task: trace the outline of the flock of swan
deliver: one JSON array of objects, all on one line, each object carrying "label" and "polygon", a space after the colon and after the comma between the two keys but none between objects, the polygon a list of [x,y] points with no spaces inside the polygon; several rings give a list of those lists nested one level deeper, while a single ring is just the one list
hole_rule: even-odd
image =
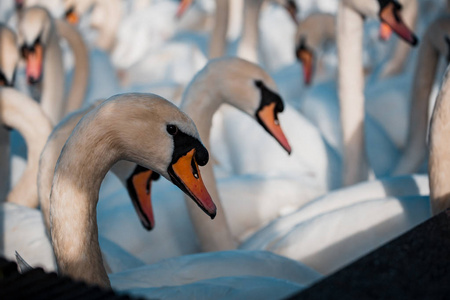
[{"label": "flock of swan", "polygon": [[450,148],[446,139],[450,126],[450,70],[445,68],[450,59],[450,1],[384,0],[273,0],[131,0],[9,0],[0,2],[0,145],[0,204],[1,255],[14,260],[17,251],[28,264],[93,284],[144,297],[168,299],[282,299],[305,288],[449,207]]}]

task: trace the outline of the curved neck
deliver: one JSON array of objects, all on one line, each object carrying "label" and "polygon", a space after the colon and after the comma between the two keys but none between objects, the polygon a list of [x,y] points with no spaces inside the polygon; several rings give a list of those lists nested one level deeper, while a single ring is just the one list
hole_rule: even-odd
[{"label": "curved neck", "polygon": [[[202,177],[205,185],[208,191],[215,203],[217,208],[217,216],[212,222],[209,217],[203,213],[191,199],[186,196],[185,197],[190,216],[199,239],[200,245],[203,251],[215,251],[231,249],[235,249],[236,245],[232,237],[231,232],[227,223],[216,185],[212,164],[210,163],[201,168]],[[197,81],[195,86],[190,86],[187,91],[185,97],[180,105],[180,109],[190,116],[196,125],[201,139],[208,150],[210,150],[210,133],[213,115],[217,111],[224,100],[220,95],[211,93],[210,85],[206,82],[201,82]],[[196,94],[194,98],[188,96]]]},{"label": "curved neck", "polygon": [[4,125],[15,129],[24,137],[27,147],[27,166],[20,179],[8,195],[7,201],[31,207],[37,207],[38,203],[37,187],[36,185],[39,159],[41,152],[52,129],[50,122],[39,106],[34,100],[20,92],[12,88],[0,88],[1,118]]},{"label": "curved neck", "polygon": [[92,106],[85,109],[75,112],[63,119],[55,128],[49,137],[47,142],[44,147],[41,154],[39,164],[38,179],[37,181],[39,202],[45,225],[48,233],[50,233],[50,193],[56,164],[62,149],[74,128],[82,117],[94,107]]},{"label": "curved neck", "polygon": [[64,112],[64,98],[65,76],[63,66],[63,62],[62,53],[58,41],[58,37],[56,33],[55,26],[52,26],[49,36],[49,41],[45,49],[43,73],[41,104],[43,110],[51,120],[53,124],[57,124],[62,117]]},{"label": "curved neck", "polygon": [[211,37],[209,48],[209,58],[211,59],[223,56],[226,51],[226,42],[228,26],[229,18],[229,0],[216,0],[216,10],[215,21]]},{"label": "curved neck", "polygon": [[340,1],[337,16],[337,42],[339,66],[338,71],[338,82],[339,96],[341,111],[341,123],[344,143],[343,172],[343,185],[350,185],[367,179],[368,175],[368,164],[365,152],[364,145],[364,82],[363,61],[362,57],[363,51],[362,45],[363,33],[363,17],[357,12]]},{"label": "curved neck", "polygon": [[428,168],[430,189],[430,197],[432,213],[437,214],[450,206],[450,186],[447,181],[450,177],[450,170],[447,165],[450,161],[450,144],[448,138],[450,134],[450,72],[448,67],[443,82],[443,83],[435,105],[431,121],[429,147],[430,151]]},{"label": "curved neck", "polygon": [[119,145],[114,142],[118,136],[106,123],[102,118],[94,118],[96,114],[92,113],[85,116],[85,120],[90,121],[90,126],[78,126],[62,150],[55,172],[50,200],[51,234],[55,254],[60,272],[74,278],[105,287],[109,287],[110,283],[103,265],[98,238],[98,230],[96,216],[96,207],[98,200],[98,194],[102,180],[108,171],[116,161],[120,159]]},{"label": "curved neck", "polygon": [[82,106],[84,99],[86,95],[89,76],[89,55],[88,50],[82,37],[75,27],[72,26],[66,22],[61,20],[56,20],[56,26],[60,37],[66,39],[73,53],[75,61],[74,66],[74,72],[70,90],[67,98],[63,116],[71,112],[78,109]]},{"label": "curved neck", "polygon": [[409,118],[409,127],[407,142],[404,148],[405,150],[401,159],[393,172],[394,175],[408,174],[413,173],[418,171],[426,157],[427,146],[426,139],[429,117],[428,111],[429,109],[429,99],[436,75],[437,67],[439,59],[439,52],[433,45],[427,35],[425,35],[420,45],[414,77],[411,90],[411,104]]},{"label": "curved neck", "polygon": [[259,0],[244,0],[244,19],[243,30],[240,42],[238,48],[237,56],[247,60],[251,62],[258,63],[258,53],[259,33],[259,29],[258,25],[259,17],[263,1]]}]

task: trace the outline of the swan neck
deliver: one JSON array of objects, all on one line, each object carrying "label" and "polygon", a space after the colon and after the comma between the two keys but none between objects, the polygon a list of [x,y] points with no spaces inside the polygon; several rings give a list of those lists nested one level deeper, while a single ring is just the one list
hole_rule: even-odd
[{"label": "swan neck", "polygon": [[337,44],[339,65],[338,72],[338,91],[341,110],[341,122],[344,145],[343,165],[344,163],[343,185],[350,185],[367,179],[368,171],[368,164],[364,148],[364,82],[363,61],[362,57],[363,51],[362,45],[363,33],[363,17],[357,12],[346,5],[341,1],[339,4],[337,18]]},{"label": "swan neck", "polygon": [[228,0],[216,0],[216,12],[215,21],[211,37],[209,55],[210,59],[220,57],[224,55],[226,51],[226,37],[228,28],[229,18],[229,5],[230,5]]},{"label": "swan neck", "polygon": [[64,21],[60,20],[55,20],[59,36],[65,39],[68,43],[73,53],[75,61],[74,66],[74,72],[70,90],[67,99],[64,111],[64,116],[75,110],[81,108],[86,95],[89,76],[89,53],[82,37],[76,28]]},{"label": "swan neck", "polygon": [[238,56],[251,62],[258,63],[258,50],[257,52],[259,41],[259,29],[258,25],[259,17],[263,1],[257,0],[245,0],[244,3],[244,18],[243,31],[239,45],[238,50]]},{"label": "swan neck", "polygon": [[41,104],[42,108],[54,125],[57,124],[63,115],[64,107],[64,98],[65,76],[63,66],[63,62],[62,53],[58,41],[58,39],[54,25],[50,31],[49,41],[46,47],[44,57],[43,76],[42,89]]},{"label": "swan neck", "polygon": [[[217,188],[213,168],[211,162],[200,168],[204,183],[211,197],[215,203],[218,212],[214,220],[212,220],[198,208],[196,204],[189,197],[185,195],[186,204],[199,241],[202,251],[214,251],[235,249],[236,246],[227,223]],[[210,133],[212,125],[212,119],[215,112],[219,109],[220,105],[224,102],[224,98],[218,93],[211,94],[214,89],[210,89],[211,83],[205,82],[198,78],[192,82],[196,82],[188,88],[180,107],[184,112],[188,114],[195,123],[201,139],[207,149],[211,152],[210,143]],[[208,78],[206,73],[204,78]]]},{"label": "swan neck", "polygon": [[61,273],[86,282],[97,284],[104,287],[109,287],[110,283],[103,266],[98,237],[98,230],[96,218],[96,207],[98,200],[98,195],[101,183],[107,172],[120,157],[116,144],[114,140],[114,133],[103,129],[101,118],[94,118],[95,114],[91,114],[86,118],[90,118],[91,127],[83,126],[86,122],[77,127],[63,149],[56,167],[50,199],[51,233],[55,253],[59,269]]}]

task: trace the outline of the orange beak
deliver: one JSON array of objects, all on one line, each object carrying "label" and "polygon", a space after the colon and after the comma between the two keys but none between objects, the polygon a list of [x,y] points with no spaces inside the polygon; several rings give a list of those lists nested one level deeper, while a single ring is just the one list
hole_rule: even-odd
[{"label": "orange beak", "polygon": [[286,137],[283,132],[279,123],[275,109],[277,103],[273,102],[260,109],[257,114],[257,117],[260,123],[279,143],[286,151],[290,154],[292,150]]},{"label": "orange beak", "polygon": [[390,38],[392,34],[392,30],[390,26],[387,24],[383,22],[381,22],[379,30],[379,35],[380,39],[384,41],[388,41]]},{"label": "orange beak", "polygon": [[314,57],[313,52],[305,48],[299,48],[297,51],[297,57],[301,62],[303,66],[303,70],[304,80],[305,84],[308,85],[311,83],[312,79],[313,68],[314,62]]},{"label": "orange beak", "polygon": [[203,182],[195,157],[195,149],[192,149],[170,166],[168,172],[174,184],[176,185],[194,200],[201,209],[212,218],[213,220],[216,214],[216,207]]},{"label": "orange beak", "polygon": [[26,60],[26,74],[27,80],[31,85],[40,81],[42,76],[43,58],[43,48],[41,44],[35,44],[33,48],[33,51],[26,50],[24,55]]},{"label": "orange beak", "polygon": [[67,22],[73,25],[75,25],[79,23],[79,16],[75,11],[73,7],[71,7],[71,8],[67,10],[65,14],[65,18]]},{"label": "orange beak", "polygon": [[135,171],[130,177],[127,181],[127,189],[133,204],[140,219],[144,227],[148,230],[154,229],[155,224],[153,210],[151,200],[151,189],[152,179],[155,180],[160,176],[152,171],[138,166]]},{"label": "orange beak", "polygon": [[394,2],[391,2],[385,6],[380,12],[380,17],[381,21],[387,25],[398,35],[407,42],[414,46],[418,43],[418,40],[414,33],[409,29],[403,21],[400,14],[399,14],[401,7]]},{"label": "orange beak", "polygon": [[193,0],[181,0],[180,4],[179,5],[177,10],[176,15],[177,18],[181,18],[187,10],[191,5]]}]

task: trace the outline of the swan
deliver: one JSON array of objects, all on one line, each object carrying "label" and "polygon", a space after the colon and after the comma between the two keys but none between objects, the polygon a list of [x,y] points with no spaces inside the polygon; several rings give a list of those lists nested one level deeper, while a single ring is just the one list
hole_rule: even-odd
[{"label": "swan", "polygon": [[[201,143],[195,126],[191,119],[166,100],[151,94],[124,94],[111,97],[82,118],[63,148],[55,170],[50,200],[51,224],[51,235],[59,272],[77,279],[105,287],[110,287],[110,282],[103,267],[97,238],[96,213],[95,204],[98,200],[98,190],[102,179],[114,162],[121,159],[127,159],[153,169],[191,195],[202,209],[213,218],[216,213],[216,208],[203,184],[197,164],[204,165],[208,160],[208,152]],[[307,269],[303,272],[302,278],[317,278],[317,274]],[[79,164],[79,158],[84,159],[90,155],[89,164]],[[129,122],[128,114],[134,114],[134,122]],[[306,277],[305,272],[312,274]],[[137,286],[135,280],[132,285]]]},{"label": "swan", "polygon": [[[235,58],[224,58],[210,61],[208,65],[198,73],[186,90],[180,108],[188,114],[194,121],[207,148],[210,144],[210,133],[213,115],[223,101],[240,109],[258,121],[268,133],[272,135],[287,152],[291,153],[291,148],[279,124],[277,114],[283,111],[283,103],[280,97],[273,92],[275,88],[274,83],[270,76],[257,66],[244,60]],[[223,250],[235,248],[235,243],[227,226],[225,213],[220,214],[213,224],[206,226],[204,217],[198,214],[188,201],[187,206],[202,248],[205,251]],[[206,185],[216,201],[217,207],[221,210],[221,205],[215,183],[214,173],[212,167],[205,166],[203,171],[206,175],[204,179]],[[210,86],[217,87],[211,91]],[[234,87],[237,83],[240,87]]]},{"label": "swan", "polygon": [[343,157],[344,166],[343,181],[344,185],[350,185],[367,178],[369,167],[364,149],[364,136],[363,132],[364,116],[364,80],[362,62],[362,48],[363,16],[374,17],[378,16],[382,21],[391,26],[394,32],[413,45],[417,44],[417,39],[414,35],[405,25],[400,16],[400,5],[394,1],[377,1],[363,2],[351,0],[346,0],[339,3],[337,18],[337,41],[339,66],[338,73],[338,90],[340,105],[341,122],[344,146]]},{"label": "swan", "polygon": [[397,175],[417,172],[425,160],[427,151],[426,139],[429,115],[428,113],[429,101],[438,68],[439,57],[447,56],[449,51],[448,47],[445,41],[445,37],[450,29],[450,18],[447,16],[441,16],[430,24],[424,34],[419,50],[413,83],[411,89],[411,106],[409,116],[409,129],[406,143],[403,148],[404,152],[391,174]]},{"label": "swan", "polygon": [[[255,117],[256,112],[261,103],[272,97],[276,100],[276,93],[270,92],[269,88],[274,89],[273,82],[267,74],[260,68],[246,61],[235,58],[224,58],[212,61],[193,80],[184,96],[186,102],[182,107],[193,114],[198,121],[197,125],[205,145],[209,145],[210,132],[212,117],[217,108],[224,102],[232,104]],[[296,197],[295,204],[291,201],[293,197],[287,197],[288,191],[282,201],[275,202],[271,201],[273,193],[280,186],[297,185],[293,179],[287,182],[280,178],[252,178],[238,177],[225,179],[219,183],[220,194],[226,195],[225,215],[232,219],[232,239],[238,241],[242,239],[242,235],[247,234],[279,215],[279,211],[283,207],[293,205],[298,207],[301,197]],[[123,228],[134,228],[128,219],[135,219],[127,213],[133,214],[126,203],[117,206],[99,202],[99,222],[100,231],[107,230],[106,236],[147,262],[153,262],[165,257],[176,256],[175,249],[168,249],[162,236],[160,241],[156,242],[157,237],[166,234],[165,228],[158,227],[150,235],[139,229],[129,229],[136,232],[135,237],[124,237],[126,242],[118,238],[115,227],[111,222],[115,215],[120,215],[123,221],[119,222]],[[56,157],[62,147],[63,142],[67,138],[77,121],[75,114],[58,125],[50,138],[41,157],[41,170],[38,182],[43,195],[48,195],[51,184],[51,173],[56,162]],[[178,219],[188,221],[178,215],[176,224],[170,224],[171,228],[181,226],[177,231],[184,230],[177,243],[178,247],[183,246],[179,255],[201,250],[188,245],[195,239],[191,238],[187,244],[184,237],[189,235],[189,231]],[[163,208],[168,213],[172,210],[185,211],[184,207],[179,207],[178,203],[171,204],[174,200],[166,200],[160,204],[157,202],[157,210],[161,216]],[[258,207],[258,212],[253,214],[253,218],[240,213],[235,208],[241,205],[235,201],[242,198],[246,199],[245,207]],[[225,90],[212,83],[216,81],[227,82],[229,78],[237,78],[246,83],[236,87],[231,86]],[[288,144],[282,133],[275,128],[273,131],[278,140],[288,149]],[[147,244],[159,244],[154,249],[167,249],[160,254],[156,251],[146,255]],[[211,194],[217,193],[214,181],[205,178],[206,185]],[[264,184],[267,196],[250,193],[249,190],[259,190]],[[262,117],[260,123],[270,131],[270,121],[264,121],[268,117]],[[42,203],[45,196],[41,198],[41,206],[46,213],[48,204]],[[239,179],[246,179],[245,184],[239,185]],[[260,87],[256,86],[258,79],[263,80]],[[164,198],[173,199],[175,195],[171,194]],[[217,233],[222,244],[225,239]],[[123,184],[127,176],[123,176],[121,180]],[[219,196],[215,196],[217,206]],[[214,149],[219,145],[214,142]],[[81,118],[83,111],[77,115]],[[204,89],[209,89],[206,95]],[[259,89],[263,89],[262,95]],[[295,190],[301,192],[301,188]],[[203,170],[209,172],[213,170]]]},{"label": "swan", "polygon": [[[309,85],[312,80],[313,74],[317,72],[321,73],[320,69],[320,64],[316,56],[320,53],[320,49],[326,42],[335,42],[335,31],[336,27],[335,24],[336,20],[334,15],[323,13],[316,13],[310,15],[301,21],[297,27],[296,35],[295,39],[296,43],[296,54],[297,58],[301,63],[303,67],[303,77],[305,84]],[[319,64],[316,71],[315,64]],[[322,78],[323,74],[320,75]]]},{"label": "swan", "polygon": [[[80,0],[82,1],[64,0],[65,12],[65,18],[72,24],[77,24],[82,16],[91,9],[92,9],[90,21],[90,27],[96,30],[98,34],[97,34],[95,42],[96,46],[106,52],[111,52],[116,43],[116,35],[122,20],[124,13],[124,4],[119,0]],[[106,17],[110,21],[104,22]]]},{"label": "swan", "polygon": [[75,45],[74,49],[75,57],[85,61],[87,52],[75,30],[73,30],[65,24],[61,22],[57,22],[52,18],[47,10],[41,7],[31,7],[24,10],[22,17],[19,24],[19,43],[21,46],[22,55],[26,58],[26,71],[27,81],[34,86],[40,96],[41,105],[52,121],[54,125],[61,119],[67,110],[71,111],[81,105],[84,98],[84,92],[86,91],[88,68],[86,61],[79,63],[80,68],[76,68],[73,84],[78,86],[72,85],[72,93],[68,97],[71,102],[66,104],[63,100],[65,83],[64,72],[62,61],[62,54],[58,39],[57,30],[66,36],[70,44]]},{"label": "swan", "polygon": [[[173,105],[158,96],[150,94],[122,94],[111,98],[83,117],[67,141],[57,162],[50,197],[50,213],[51,235],[55,254],[60,272],[81,279],[104,286],[109,286],[109,282],[102,264],[100,250],[98,243],[97,222],[91,217],[96,215],[95,208],[101,181],[113,164],[122,159],[131,160],[157,172],[175,184],[191,196],[201,209],[213,219],[216,214],[216,208],[203,184],[197,165],[197,161],[201,166],[208,162],[208,152],[200,142],[194,123]],[[124,115],[134,114],[134,121],[130,123]],[[79,164],[79,159],[90,162],[87,164]],[[145,140],[146,134],[151,137],[149,141]],[[127,126],[120,126],[124,121]],[[69,197],[75,200],[68,202]],[[89,152],[81,150],[89,148]],[[163,149],[172,149],[167,152]],[[69,233],[71,238],[67,239]]]}]

